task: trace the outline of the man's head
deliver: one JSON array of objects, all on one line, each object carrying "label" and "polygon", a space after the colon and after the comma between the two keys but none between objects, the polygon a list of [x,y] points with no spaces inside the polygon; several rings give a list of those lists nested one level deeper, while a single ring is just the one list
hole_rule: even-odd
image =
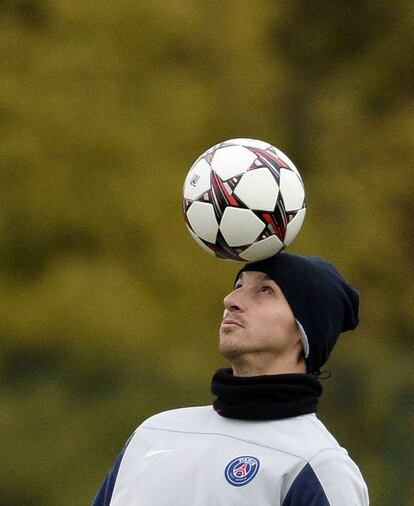
[{"label": "man's head", "polygon": [[[254,313],[266,328],[266,338],[269,342],[273,333],[276,348],[283,342],[292,344],[296,348],[294,353],[290,347],[290,361],[296,359],[300,365],[300,359],[306,356],[306,370],[310,373],[318,371],[328,358],[341,332],[354,329],[358,323],[359,294],[346,281],[332,264],[318,257],[302,256],[283,252],[263,261],[246,264],[237,275],[235,289],[225,300],[225,319],[237,316],[255,319]],[[239,287],[243,288],[246,278],[249,274],[259,280],[261,275],[263,282],[266,278],[276,286],[281,295],[278,300],[274,299],[273,312],[269,303],[243,305],[233,304],[232,309],[227,299],[231,297],[230,302],[237,296]],[[232,361],[226,350],[231,340],[224,332],[225,330],[242,349],[248,341],[241,338],[242,331],[232,333],[232,328],[222,324],[220,331],[220,350]],[[283,297],[290,311],[290,324],[286,326],[287,320],[280,317]],[[251,328],[249,323],[246,327],[257,333],[253,340],[257,343],[261,342],[262,330]],[[265,307],[270,309],[268,319],[261,314]],[[296,352],[299,339],[301,354]],[[289,345],[283,349],[283,353],[289,352]],[[283,314],[286,318],[289,311],[285,310]],[[274,349],[275,356],[279,350]],[[284,334],[285,340],[280,336]],[[291,372],[297,372],[293,368]],[[273,314],[273,319],[269,315]]]},{"label": "man's head", "polygon": [[281,289],[266,273],[258,271],[241,272],[235,283],[234,290],[227,295],[224,300],[225,309],[222,323],[220,327],[220,351],[228,358],[232,365],[236,375],[255,375],[297,372],[305,372],[306,368],[300,334],[292,310]]}]

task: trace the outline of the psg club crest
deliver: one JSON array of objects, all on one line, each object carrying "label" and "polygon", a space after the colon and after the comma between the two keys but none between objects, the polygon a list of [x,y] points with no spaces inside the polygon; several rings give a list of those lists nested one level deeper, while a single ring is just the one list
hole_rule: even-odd
[{"label": "psg club crest", "polygon": [[260,466],[259,460],[257,458],[250,456],[242,456],[232,460],[225,468],[225,477],[228,482],[232,485],[237,487],[246,485],[255,478]]}]

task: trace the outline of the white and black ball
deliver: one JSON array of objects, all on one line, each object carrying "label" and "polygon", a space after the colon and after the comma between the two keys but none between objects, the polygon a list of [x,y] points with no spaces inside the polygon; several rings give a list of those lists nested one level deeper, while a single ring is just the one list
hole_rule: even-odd
[{"label": "white and black ball", "polygon": [[287,246],[294,240],[302,225],[306,214],[305,192],[301,176],[292,161],[279,149],[266,142],[247,138],[228,140],[215,145],[203,153],[192,166],[184,182],[183,195],[183,208],[187,227],[197,243],[210,253],[220,258],[242,261],[258,261],[272,256]]}]

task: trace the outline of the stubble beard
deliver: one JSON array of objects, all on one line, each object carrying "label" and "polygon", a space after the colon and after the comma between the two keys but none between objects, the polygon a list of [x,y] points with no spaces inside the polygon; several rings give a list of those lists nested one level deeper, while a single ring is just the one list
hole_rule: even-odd
[{"label": "stubble beard", "polygon": [[242,345],[240,336],[237,336],[233,330],[222,330],[221,328],[219,335],[219,350],[222,355],[230,361],[237,359],[246,351]]}]

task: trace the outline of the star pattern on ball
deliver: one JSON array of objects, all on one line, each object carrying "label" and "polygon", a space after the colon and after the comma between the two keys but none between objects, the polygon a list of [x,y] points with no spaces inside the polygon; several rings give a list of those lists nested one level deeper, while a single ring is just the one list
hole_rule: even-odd
[{"label": "star pattern on ball", "polygon": [[190,170],[184,184],[183,208],[187,226],[195,240],[206,250],[218,257],[242,261],[254,261],[271,256],[287,246],[294,240],[302,225],[306,214],[305,191],[299,172],[291,160],[279,149],[265,142],[251,139],[233,139],[213,146],[197,159]]}]

